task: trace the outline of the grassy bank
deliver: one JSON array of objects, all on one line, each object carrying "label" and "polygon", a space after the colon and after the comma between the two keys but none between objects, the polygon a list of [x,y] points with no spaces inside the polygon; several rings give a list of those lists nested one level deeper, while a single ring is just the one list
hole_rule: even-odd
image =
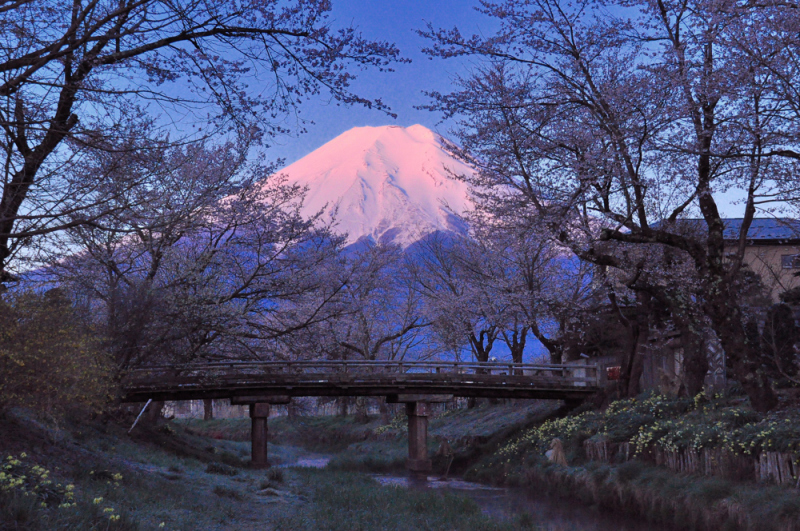
[{"label": "grassy bank", "polygon": [[799,529],[800,498],[796,492],[782,487],[739,483],[719,478],[696,477],[672,473],[668,470],[636,461],[632,461],[618,465],[590,462],[583,466],[567,467],[551,464],[541,464],[527,468],[517,484],[546,490],[550,494],[577,500],[609,510],[638,516],[648,521],[665,525],[671,529],[710,530],[736,530],[783,531]]},{"label": "grassy bank", "polygon": [[[800,529],[800,496],[797,489],[754,482],[753,461],[760,452],[794,452],[800,445],[800,424],[793,401],[786,401],[783,408],[764,416],[753,411],[742,396],[674,398],[653,395],[614,403],[606,410],[585,410],[553,418],[555,404],[546,402],[491,406],[441,413],[430,419],[430,452],[433,456],[446,439],[455,453],[450,473],[463,473],[466,479],[502,486],[532,487],[608,509],[628,513],[678,529],[742,529],[777,530]],[[329,466],[340,471],[400,472],[406,456],[405,419],[401,415],[388,426],[379,426],[376,419],[363,426],[349,418],[302,419],[299,427],[284,426],[276,432],[285,434],[296,444],[335,454]],[[677,473],[655,464],[654,456],[692,452],[699,456],[704,449],[723,451],[751,467],[735,470],[727,476]],[[543,456],[556,436],[564,443],[568,466],[554,465]],[[587,446],[604,444],[609,451],[606,462],[589,460]],[[442,456],[434,458],[435,473],[441,473],[450,460]],[[347,451],[339,451],[346,442]]]},{"label": "grassy bank", "polygon": [[[246,468],[250,445],[229,441],[218,441],[186,433],[181,427],[167,424],[152,429],[139,425],[130,437],[122,424],[74,418],[61,425],[58,430],[47,428],[21,413],[0,419],[0,443],[4,457],[4,473],[11,478],[0,491],[0,529],[143,529],[262,529],[263,514],[271,514],[275,496],[266,494],[271,481],[267,472]],[[290,510],[300,494],[282,488],[280,507]],[[291,450],[274,446],[272,456],[274,460],[292,459]],[[38,486],[29,481],[40,469],[48,471]],[[26,477],[27,484],[19,483],[19,477]]]},{"label": "grassy bank", "polygon": [[[363,424],[350,417],[310,417],[270,419],[270,460],[275,464],[292,462],[309,451],[333,456],[325,470],[273,469],[266,471],[249,469],[249,419],[209,421],[174,421],[155,426],[139,426],[128,436],[129,419],[100,421],[77,417],[50,428],[20,412],[0,419],[0,446],[3,462],[0,480],[0,529],[299,529],[537,529],[535,519],[526,514],[512,521],[488,521],[474,503],[457,496],[381,486],[360,472],[402,472],[407,452],[405,417],[401,415],[384,427],[376,417]],[[755,414],[740,397],[688,400],[650,396],[616,403],[604,411],[577,411],[569,415],[554,415],[558,404],[550,402],[484,405],[478,408],[435,413],[429,421],[430,452],[433,457],[445,441],[455,455],[434,457],[435,473],[442,473],[449,463],[451,475],[463,473],[464,478],[497,485],[530,487],[591,505],[632,514],[679,529],[800,529],[800,494],[793,488],[676,473],[648,462],[656,449],[675,451],[683,445],[722,445],[752,452],[796,448],[794,409],[788,408],[766,415]],[[597,442],[629,445],[632,461],[612,455],[607,463],[589,460],[586,447]],[[551,464],[543,455],[554,437],[562,438],[569,466]]]},{"label": "grassy bank", "polygon": [[[613,403],[605,411],[589,410],[554,419],[526,428],[474,462],[464,473],[466,479],[499,485],[531,486],[614,510],[628,512],[655,522],[664,522],[677,529],[740,529],[777,530],[800,529],[800,492],[792,486],[777,486],[755,482],[755,464],[760,453],[783,451],[797,459],[794,453],[800,445],[800,423],[795,402],[787,399],[781,408],[768,414],[757,414],[741,396],[686,399],[651,395]],[[724,456],[727,463],[716,463],[711,468],[683,462],[682,468],[698,470],[696,474],[678,473],[656,465],[658,456],[702,456],[707,455]],[[555,465],[544,457],[554,438],[559,438],[563,445],[568,466]],[[586,449],[600,447],[608,450],[604,463],[590,460]],[[712,469],[717,476],[702,476]]]},{"label": "grassy bank", "polygon": [[[485,517],[474,502],[459,496],[381,486],[366,475],[332,469],[324,470],[286,469],[255,470],[248,467],[249,443],[205,437],[179,423],[167,423],[154,427],[138,426],[130,437],[124,423],[73,418],[54,429],[18,412],[0,419],[0,450],[4,454],[0,482],[0,530],[53,530],[57,529],[122,530],[176,529],[181,530],[315,529],[438,530],[476,530],[537,529],[532,518],[528,514],[514,521],[497,522]],[[270,445],[272,462],[293,461],[300,451],[297,447]],[[341,435],[350,421],[335,421],[331,429]],[[364,426],[352,426],[353,434]]]}]

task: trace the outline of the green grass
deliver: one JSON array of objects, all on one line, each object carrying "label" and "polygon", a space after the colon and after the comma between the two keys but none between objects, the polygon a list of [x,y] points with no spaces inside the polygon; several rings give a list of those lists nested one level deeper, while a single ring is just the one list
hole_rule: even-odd
[{"label": "green grass", "polygon": [[288,531],[314,530],[339,531],[371,530],[380,531],[432,530],[493,531],[536,528],[530,518],[522,518],[523,527],[519,521],[497,521],[482,514],[480,508],[469,498],[451,494],[394,487],[381,486],[369,477],[356,473],[322,470],[297,470],[296,473],[303,485],[311,490],[311,503],[302,513],[287,515],[275,521],[277,528]]},{"label": "green grass", "polygon": [[[272,463],[290,462],[307,449],[335,455],[326,470],[277,469],[257,470],[249,468],[249,442],[206,437],[199,421],[169,423],[169,428],[156,430],[150,443],[146,431],[133,438],[126,436],[127,426],[84,419],[63,425],[57,439],[50,434],[38,434],[35,422],[17,428],[21,438],[8,447],[0,435],[0,451],[5,454],[27,449],[32,463],[49,464],[55,482],[75,484],[76,507],[58,509],[56,503],[42,508],[40,500],[7,491],[0,498],[0,529],[157,529],[163,521],[165,529],[288,529],[378,529],[541,529],[533,516],[524,514],[509,521],[488,520],[473,502],[460,496],[381,486],[360,472],[394,473],[403,471],[408,449],[402,416],[383,429],[375,418],[365,425],[342,417],[271,419],[269,457]],[[510,486],[546,488],[554,494],[619,511],[626,511],[677,527],[701,529],[704,521],[714,522],[709,529],[729,529],[737,520],[741,527],[767,531],[800,516],[800,494],[791,489],[676,474],[638,461],[614,465],[589,462],[575,454],[587,435],[584,425],[568,419],[556,424],[572,431],[565,441],[573,466],[563,467],[546,463],[533,438],[521,446],[515,443],[554,410],[555,404],[531,403],[513,405],[489,405],[437,415],[429,423],[431,456],[439,446],[436,438],[449,440],[457,456],[450,474],[467,469],[466,479]],[[629,408],[621,410],[614,430],[625,433],[652,412]],[[226,420],[209,423],[217,432],[236,434],[243,422]],[[724,403],[719,407],[692,411],[693,418],[700,414],[714,418],[729,414]],[[51,451],[37,456],[32,449],[47,439]],[[679,415],[682,403],[651,415]],[[446,459],[434,457],[434,473],[442,473]],[[520,451],[513,455],[500,451],[511,443]],[[0,419],[0,434],[13,427]],[[121,516],[112,522],[109,515]]]},{"label": "green grass", "polygon": [[[62,445],[48,446],[47,452],[41,453],[35,448],[42,448],[42,436],[33,425],[21,416],[18,420],[0,419],[0,451],[2,455],[28,453],[26,461],[46,465],[55,484],[74,484],[76,508],[42,507],[39,501],[16,490],[4,492],[0,499],[0,530],[13,529],[47,530],[54,529],[127,529],[155,530],[163,521],[164,529],[177,530],[218,529],[272,529],[262,525],[264,513],[277,514],[293,510],[292,505],[299,502],[297,495],[271,496],[270,501],[280,499],[280,511],[275,511],[274,503],[266,505],[260,493],[261,484],[273,478],[271,485],[278,493],[291,492],[291,486],[277,481],[274,472],[237,467],[222,462],[228,454],[241,458],[238,446],[249,455],[249,444],[215,440],[185,433],[180,425],[172,424],[173,430],[169,440],[189,447],[203,459],[180,454],[147,441],[141,432],[135,440],[126,435],[127,427],[80,418],[63,426]],[[269,458],[276,461],[284,451],[278,447]],[[120,519],[112,522],[110,515],[120,515]],[[118,481],[113,480],[116,473],[122,476]],[[113,508],[113,513],[103,511]]]},{"label": "green grass", "polygon": [[[407,442],[403,441],[371,441],[353,444],[349,446],[347,451],[335,454],[327,466],[333,470],[350,471],[360,471],[376,473],[404,472],[406,459],[408,455]],[[428,450],[434,450],[431,446]]]}]

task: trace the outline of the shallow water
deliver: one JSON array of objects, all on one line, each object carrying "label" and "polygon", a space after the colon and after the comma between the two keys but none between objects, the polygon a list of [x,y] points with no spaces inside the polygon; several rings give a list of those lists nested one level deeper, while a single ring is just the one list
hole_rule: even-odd
[{"label": "shallow water", "polygon": [[385,475],[372,475],[382,485],[392,485],[457,493],[470,497],[480,506],[484,513],[500,519],[514,518],[527,513],[535,524],[549,531],[579,530],[584,531],[651,531],[668,529],[627,516],[596,509],[579,502],[535,492],[531,489],[513,488],[497,488],[458,479],[443,480],[430,475],[426,480],[412,477]]},{"label": "shallow water", "polygon": [[312,455],[310,456],[302,457],[293,462],[279,465],[275,468],[301,467],[302,468],[324,468],[332,458],[328,456],[322,456]]},{"label": "shallow water", "polygon": [[[455,493],[467,496],[475,501],[485,514],[501,519],[517,518],[526,513],[539,528],[548,531],[652,531],[669,529],[630,517],[596,509],[580,502],[546,495],[533,489],[511,488],[496,488],[455,478],[444,479],[436,476],[421,477],[417,476],[370,474],[382,485]],[[330,460],[330,456],[313,455],[300,458],[293,463],[280,466],[324,468]]]}]

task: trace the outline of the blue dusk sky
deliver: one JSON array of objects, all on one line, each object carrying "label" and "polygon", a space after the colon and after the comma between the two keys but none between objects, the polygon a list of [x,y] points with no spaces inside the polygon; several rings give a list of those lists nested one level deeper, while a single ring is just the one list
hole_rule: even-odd
[{"label": "blue dusk sky", "polygon": [[[436,28],[458,27],[464,35],[478,34],[491,35],[498,26],[497,21],[476,11],[477,0],[333,0],[330,21],[334,28],[351,25],[357,28],[365,38],[393,42],[411,63],[393,65],[395,72],[361,71],[353,85],[353,91],[362,96],[382,99],[397,115],[396,119],[382,112],[358,106],[342,106],[322,98],[317,98],[302,105],[299,115],[307,121],[305,134],[286,136],[274,139],[266,154],[272,160],[283,158],[287,166],[353,127],[390,125],[409,126],[418,123],[445,136],[454,123],[442,121],[441,114],[414,108],[431,102],[422,92],[427,91],[448,92],[452,87],[451,81],[455,75],[468,73],[476,64],[477,59],[431,59],[421,50],[430,42],[416,33],[429,22]],[[719,205],[724,217],[740,217],[743,213],[743,206],[740,201],[741,192],[730,190],[719,196]]]},{"label": "blue dusk sky", "polygon": [[382,112],[357,106],[339,106],[334,102],[317,99],[303,105],[300,110],[302,117],[309,121],[306,134],[277,138],[266,154],[272,159],[283,158],[288,165],[354,126],[408,125],[419,124],[446,135],[449,123],[440,123],[441,116],[426,110],[420,110],[413,108],[429,101],[423,94],[424,90],[448,91],[453,74],[468,72],[470,61],[429,59],[421,50],[429,42],[416,34],[416,30],[423,29],[428,21],[436,27],[458,27],[466,34],[479,33],[490,34],[497,23],[472,9],[478,2],[470,0],[334,0],[331,18],[333,27],[356,26],[365,38],[393,42],[399,49],[403,57],[411,59],[411,63],[394,65],[395,72],[380,72],[369,70],[358,73],[358,79],[353,85],[354,91],[360,95],[371,98],[381,98],[397,115],[396,120]]}]

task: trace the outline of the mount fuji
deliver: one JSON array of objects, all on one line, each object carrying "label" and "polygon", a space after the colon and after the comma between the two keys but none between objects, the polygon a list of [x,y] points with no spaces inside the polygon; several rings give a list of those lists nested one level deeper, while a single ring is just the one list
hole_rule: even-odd
[{"label": "mount fuji", "polygon": [[468,184],[451,176],[474,173],[474,169],[453,157],[444,150],[442,138],[422,125],[407,126],[354,127],[280,171],[291,182],[308,188],[302,213],[308,217],[324,209],[323,221],[334,221],[334,231],[348,234],[348,243],[366,239],[376,242],[397,244],[405,248],[426,235],[436,231],[465,232],[466,226],[458,216],[472,208]]}]

